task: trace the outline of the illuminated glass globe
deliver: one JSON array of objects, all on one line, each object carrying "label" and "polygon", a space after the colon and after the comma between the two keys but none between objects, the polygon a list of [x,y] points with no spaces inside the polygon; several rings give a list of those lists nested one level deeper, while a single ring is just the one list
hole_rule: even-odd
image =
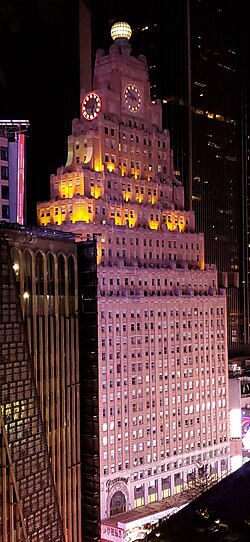
[{"label": "illuminated glass globe", "polygon": [[132,30],[129,24],[125,22],[116,22],[111,28],[111,36],[114,41],[118,39],[125,39],[129,40],[132,34]]}]

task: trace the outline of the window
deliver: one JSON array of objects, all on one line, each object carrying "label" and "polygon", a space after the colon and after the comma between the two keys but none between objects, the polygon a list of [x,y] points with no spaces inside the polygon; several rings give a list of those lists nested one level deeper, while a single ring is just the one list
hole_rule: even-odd
[{"label": "window", "polygon": [[1,189],[1,193],[2,199],[9,199],[9,187],[7,186],[2,186]]},{"label": "window", "polygon": [[1,166],[1,178],[4,180],[8,180],[9,176],[9,170],[7,166]]},{"label": "window", "polygon": [[8,147],[1,146],[1,148],[0,159],[4,161],[8,161]]},{"label": "window", "polygon": [[9,205],[2,205],[2,218],[5,219],[9,219]]}]

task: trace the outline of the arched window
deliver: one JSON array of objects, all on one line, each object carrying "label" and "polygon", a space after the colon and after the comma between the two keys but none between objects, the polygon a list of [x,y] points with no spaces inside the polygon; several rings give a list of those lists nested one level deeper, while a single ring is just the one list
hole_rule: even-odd
[{"label": "arched window", "polygon": [[48,295],[52,295],[53,296],[55,292],[55,264],[53,255],[50,252],[47,257],[47,291]]},{"label": "arched window", "polygon": [[23,257],[24,267],[24,292],[28,293],[30,295],[32,292],[32,260],[30,252],[27,249],[24,253]]},{"label": "arched window", "polygon": [[17,250],[13,248],[11,251],[12,261],[14,271],[16,279],[16,281],[20,289],[20,256]]},{"label": "arched window", "polygon": [[75,264],[73,256],[69,256],[68,263],[68,284],[69,304],[69,310],[71,314],[75,312]]},{"label": "arched window", "polygon": [[75,296],[75,273],[74,260],[73,256],[69,256],[68,263],[68,286],[69,296]]},{"label": "arched window", "polygon": [[113,516],[126,511],[126,499],[124,494],[120,491],[118,491],[112,496],[110,504],[110,516]]},{"label": "arched window", "polygon": [[60,254],[58,258],[58,294],[61,295],[65,295],[65,261],[63,255]]},{"label": "arched window", "polygon": [[25,316],[31,316],[32,306],[31,300],[32,288],[32,258],[31,254],[29,250],[25,250],[23,254],[23,259],[22,263],[23,271],[23,288],[24,292],[23,293],[23,298],[22,302],[23,312]]},{"label": "arched window", "polygon": [[43,295],[44,293],[44,261],[41,252],[38,252],[36,255],[36,267],[35,265],[36,273],[36,294],[39,295]]}]

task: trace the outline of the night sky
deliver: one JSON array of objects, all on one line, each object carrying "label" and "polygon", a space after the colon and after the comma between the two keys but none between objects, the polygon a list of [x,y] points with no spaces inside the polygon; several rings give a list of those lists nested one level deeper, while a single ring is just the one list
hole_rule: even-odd
[{"label": "night sky", "polygon": [[36,201],[49,199],[49,181],[51,173],[56,173],[56,168],[66,164],[67,145],[66,141],[71,129],[71,119],[78,115],[79,66],[77,41],[78,34],[77,0],[1,0],[0,15],[0,119],[28,119],[30,123],[27,141],[27,198],[28,224],[36,224]]}]

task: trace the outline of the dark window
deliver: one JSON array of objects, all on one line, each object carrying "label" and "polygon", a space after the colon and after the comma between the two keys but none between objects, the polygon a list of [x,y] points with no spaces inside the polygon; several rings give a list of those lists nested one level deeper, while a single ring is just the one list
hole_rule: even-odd
[{"label": "dark window", "polygon": [[74,296],[75,294],[75,277],[74,258],[71,256],[69,256],[68,265],[68,284],[69,294],[70,296]]},{"label": "dark window", "polygon": [[2,205],[2,218],[5,219],[9,219],[9,205]]},{"label": "dark window", "polygon": [[1,149],[1,153],[0,154],[1,160],[6,161],[8,161],[8,147],[3,147],[2,145]]},{"label": "dark window", "polygon": [[1,166],[1,178],[4,180],[8,180],[9,176],[9,170],[7,166]]},{"label": "dark window", "polygon": [[[42,255],[39,251],[36,255],[36,294],[39,295],[43,295],[44,293],[44,260]],[[30,254],[29,256],[28,255],[30,261]],[[30,265],[30,263],[27,264]]]},{"label": "dark window", "polygon": [[9,199],[9,187],[7,186],[3,186],[2,185],[1,190],[2,199]]},{"label": "dark window", "polygon": [[54,295],[55,287],[55,269],[54,256],[50,253],[49,252],[47,259],[47,291],[48,295]]},{"label": "dark window", "polygon": [[58,258],[58,294],[62,296],[66,295],[65,294],[65,262],[64,258],[61,253]]}]

